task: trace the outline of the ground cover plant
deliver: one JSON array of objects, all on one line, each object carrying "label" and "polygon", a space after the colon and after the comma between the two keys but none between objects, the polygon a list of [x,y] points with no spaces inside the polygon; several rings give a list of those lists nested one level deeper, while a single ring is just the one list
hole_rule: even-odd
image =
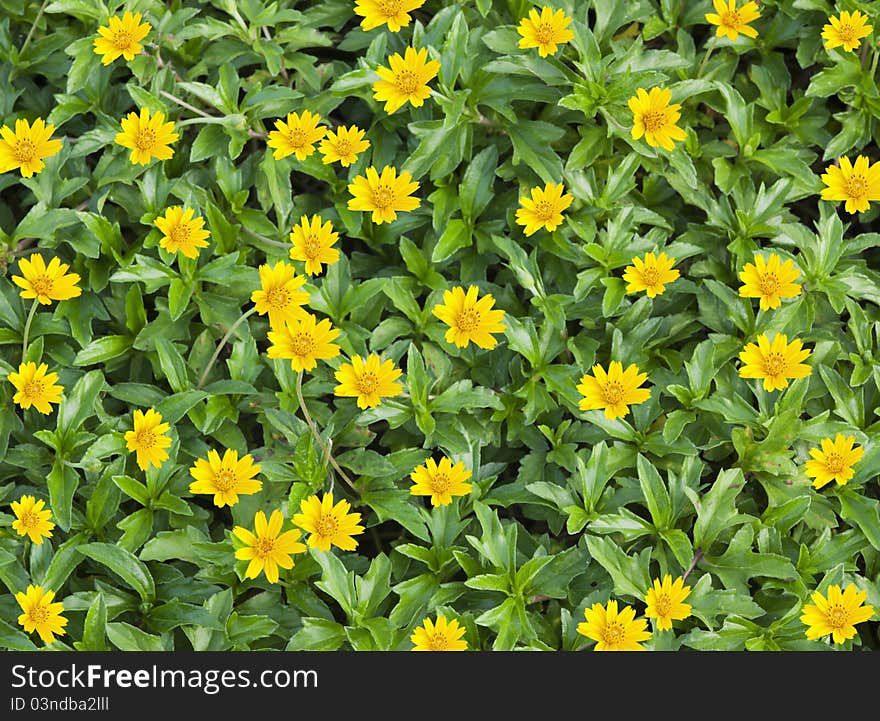
[{"label": "ground cover plant", "polygon": [[880,644],[880,233],[880,96],[877,83],[879,2],[691,0],[475,0],[132,0],[4,0],[0,25],[0,648],[24,650],[876,650]]}]

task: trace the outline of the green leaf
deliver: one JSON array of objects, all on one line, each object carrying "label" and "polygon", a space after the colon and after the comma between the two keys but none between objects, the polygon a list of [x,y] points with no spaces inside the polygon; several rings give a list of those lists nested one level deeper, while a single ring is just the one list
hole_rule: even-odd
[{"label": "green leaf", "polygon": [[113,544],[94,542],[77,546],[77,550],[84,555],[106,567],[115,573],[140,595],[144,602],[151,603],[155,598],[155,584],[152,576],[144,563],[128,551]]}]

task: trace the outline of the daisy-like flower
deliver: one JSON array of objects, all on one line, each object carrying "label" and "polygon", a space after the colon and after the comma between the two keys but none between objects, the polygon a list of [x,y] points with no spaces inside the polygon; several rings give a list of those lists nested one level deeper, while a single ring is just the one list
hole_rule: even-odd
[{"label": "daisy-like flower", "polygon": [[306,215],[302,216],[299,225],[294,226],[289,236],[293,246],[289,251],[290,259],[305,261],[305,271],[308,275],[313,276],[322,273],[322,264],[332,264],[338,262],[340,255],[338,250],[332,247],[338,238],[338,233],[333,231],[333,227],[330,221],[323,223],[322,216],[315,214],[310,221]]},{"label": "daisy-like flower", "polygon": [[806,604],[803,608],[803,613],[800,619],[808,628],[805,632],[807,638],[813,640],[831,635],[834,643],[841,644],[856,635],[855,625],[868,620],[874,615],[874,608],[870,605],[862,605],[867,596],[867,591],[859,591],[854,584],[849,584],[842,593],[839,585],[828,586],[827,598],[817,591],[810,596],[814,604]]},{"label": "daisy-like flower", "polygon": [[286,117],[286,123],[280,119],[275,121],[275,130],[268,133],[267,147],[274,149],[273,157],[276,161],[295,153],[298,160],[303,161],[315,151],[314,144],[323,138],[327,128],[319,125],[321,118],[318,114],[314,114],[305,109],[300,116],[297,112],[288,113]]},{"label": "daisy-like flower", "polygon": [[671,283],[679,277],[680,272],[672,267],[676,259],[667,257],[665,253],[661,253],[655,257],[654,253],[648,251],[643,259],[635,256],[632,260],[632,265],[625,268],[622,278],[628,283],[626,290],[630,293],[645,291],[649,298],[653,298],[663,293],[665,289],[665,284]]},{"label": "daisy-like flower", "polygon": [[50,510],[44,509],[45,503],[42,499],[36,500],[34,496],[25,495],[10,504],[16,519],[12,524],[12,528],[21,536],[27,535],[34,544],[39,545],[43,544],[43,538],[51,538],[55,524],[49,520],[52,514]]},{"label": "daisy-like flower", "polygon": [[371,144],[364,138],[365,132],[353,125],[348,129],[343,126],[339,127],[336,133],[329,131],[321,142],[319,149],[323,156],[323,164],[329,164],[338,160],[343,167],[348,167],[356,161],[359,154],[368,148]]},{"label": "daisy-like flower", "polygon": [[413,181],[409,172],[403,170],[398,177],[396,168],[392,166],[385,166],[380,175],[373,166],[366,168],[366,175],[354,178],[348,189],[352,196],[347,205],[349,210],[372,212],[372,221],[377,224],[396,220],[398,212],[407,212],[417,209],[420,204],[419,198],[410,196],[420,187],[418,181]]},{"label": "daisy-like flower", "polygon": [[678,576],[673,583],[671,574],[666,574],[662,582],[658,579],[653,580],[653,585],[647,592],[645,600],[646,605],[645,616],[649,618],[656,618],[658,630],[672,630],[672,620],[682,620],[690,617],[692,606],[683,602],[691,592],[690,586],[685,586],[683,578]]},{"label": "daisy-like flower", "polygon": [[392,397],[402,393],[402,385],[394,382],[402,373],[390,359],[382,362],[377,354],[369,354],[365,360],[358,355],[353,356],[350,363],[343,364],[335,373],[335,377],[339,384],[334,388],[334,394],[338,397],[356,397],[358,408],[364,409],[379,406],[382,397]]},{"label": "daisy-like flower", "polygon": [[98,29],[99,37],[94,40],[94,53],[102,56],[102,65],[108,65],[122,55],[126,61],[130,61],[143,50],[140,41],[144,39],[152,28],[148,22],[141,23],[141,12],[133,14],[127,10],[121,18],[116,16],[110,18],[109,25]]},{"label": "daisy-like flower", "polygon": [[862,447],[854,445],[855,438],[838,433],[833,441],[829,438],[821,439],[821,450],[816,448],[810,449],[811,460],[807,460],[805,474],[809,477],[814,477],[813,487],[819,489],[834,480],[839,486],[845,485],[854,475],[853,465],[862,458],[864,451]]},{"label": "daisy-like flower", "polygon": [[55,595],[52,590],[44,590],[42,586],[28,585],[26,592],[19,592],[14,595],[23,612],[18,618],[18,622],[28,634],[36,631],[46,644],[54,643],[55,635],[61,635],[65,634],[64,627],[69,621],[60,614],[65,610],[62,602],[53,602]]},{"label": "daisy-like flower", "polygon": [[593,366],[592,371],[593,375],[584,374],[576,388],[584,397],[579,402],[580,410],[591,410],[604,409],[605,417],[611,420],[626,415],[629,411],[629,405],[640,404],[650,398],[650,389],[638,387],[647,379],[647,373],[640,373],[636,364],[631,364],[624,370],[620,361],[611,361],[607,373],[600,363]]},{"label": "daisy-like flower", "polygon": [[388,58],[389,68],[381,66],[375,70],[381,79],[373,83],[374,99],[385,103],[385,112],[392,114],[407,102],[416,107],[421,107],[426,99],[431,95],[431,88],[426,84],[438,74],[441,62],[434,60],[428,61],[428,53],[426,48],[416,50],[411,47],[407,47],[403,58],[397,52]]},{"label": "daisy-like flower", "polygon": [[430,496],[431,506],[447,505],[451,503],[453,496],[461,496],[469,494],[472,489],[472,484],[464,482],[472,476],[471,471],[467,470],[462,462],[457,462],[454,466],[449,458],[443,456],[438,465],[432,458],[428,458],[424,464],[417,467],[409,474],[414,484],[410,489],[411,495],[420,496]]},{"label": "daisy-like flower", "polygon": [[675,124],[680,117],[681,104],[670,104],[671,90],[654,87],[648,92],[641,88],[637,88],[636,95],[629,99],[628,104],[633,114],[632,138],[638,140],[643,136],[650,147],[662,147],[668,151],[674,150],[674,142],[686,139],[686,133]]},{"label": "daisy-like flower", "polygon": [[361,513],[349,513],[351,506],[347,500],[341,499],[334,506],[332,493],[325,493],[320,500],[315,494],[300,501],[301,512],[293,516],[293,523],[310,534],[307,541],[308,546],[326,552],[334,545],[343,550],[355,550],[359,542],[352,537],[363,533],[365,529],[360,523]]},{"label": "daisy-like flower", "polygon": [[821,178],[827,187],[821,190],[821,199],[833,201],[845,201],[845,210],[850,213],[863,212],[867,211],[870,206],[869,201],[880,201],[880,162],[871,164],[867,157],[859,155],[853,165],[847,157],[840,157],[839,162],[839,167],[831,164]]},{"label": "daisy-like flower", "polygon": [[521,206],[516,212],[516,223],[525,226],[524,230],[525,236],[531,236],[542,227],[549,231],[555,230],[564,220],[562,213],[571,203],[574,197],[564,192],[563,184],[546,183],[544,188],[536,187],[531,189],[530,193],[531,197],[521,197],[519,202]]},{"label": "daisy-like flower", "polygon": [[765,310],[778,308],[781,304],[781,299],[794,297],[800,294],[801,286],[792,282],[800,276],[800,271],[794,265],[792,259],[787,259],[782,263],[779,254],[771,253],[766,262],[763,256],[755,254],[753,263],[747,263],[739,274],[743,284],[739,289],[739,296],[760,299],[759,309]]},{"label": "daisy-like flower", "polygon": [[705,19],[710,23],[717,26],[716,31],[716,37],[726,36],[732,41],[737,40],[740,33],[750,38],[757,38],[758,32],[748,24],[760,17],[760,13],[756,2],[752,1],[746,3],[737,9],[737,0],[712,0],[716,13],[705,13]]},{"label": "daisy-like flower", "polygon": [[306,552],[307,547],[297,540],[302,536],[300,530],[295,528],[282,533],[283,515],[279,510],[274,510],[267,521],[264,511],[258,511],[254,517],[255,534],[241,526],[234,526],[232,533],[247,546],[235,550],[235,559],[250,561],[245,573],[245,578],[255,578],[264,571],[267,579],[271,583],[277,583],[279,577],[278,568],[289,569],[294,567],[293,554]]},{"label": "daisy-like flower", "polygon": [[33,253],[29,259],[20,258],[18,264],[22,276],[12,276],[12,281],[21,288],[20,296],[25,299],[31,299],[36,298],[41,305],[50,305],[53,300],[67,300],[81,295],[81,289],[76,285],[81,277],[75,273],[67,273],[69,265],[60,262],[57,257],[53,257],[47,266],[39,253]]},{"label": "daisy-like flower", "polygon": [[253,463],[251,454],[246,454],[239,460],[237,450],[226,449],[222,461],[216,450],[208,450],[207,460],[199,458],[189,470],[190,475],[196,480],[189,485],[189,492],[199,494],[213,494],[215,506],[222,507],[226,505],[232,506],[239,501],[239,495],[248,495],[259,492],[262,488],[262,482],[253,478],[261,471],[261,465]]},{"label": "daisy-like flower", "polygon": [[396,32],[410,24],[412,18],[408,13],[423,6],[425,0],[357,0],[353,11],[364,19],[359,23],[365,31],[373,29],[383,24],[387,25],[389,31]]},{"label": "daisy-like flower", "polygon": [[849,52],[854,51],[860,46],[861,40],[872,32],[873,27],[866,24],[868,17],[857,10],[852,12],[842,11],[839,17],[829,17],[829,22],[823,26],[822,36],[825,40],[825,48],[830,49],[842,46],[844,50]]},{"label": "daisy-like flower", "polygon": [[789,379],[797,379],[810,376],[812,367],[801,362],[810,356],[811,350],[803,349],[801,340],[795,339],[789,344],[786,334],[776,334],[772,343],[764,333],[757,337],[758,344],[748,343],[739,355],[740,360],[745,364],[739,369],[739,377],[763,379],[763,388],[768,391],[787,388]]},{"label": "daisy-like flower", "polygon": [[151,117],[148,108],[141,108],[139,116],[136,112],[131,112],[121,120],[122,131],[115,136],[115,143],[131,150],[130,159],[132,164],[148,165],[153,157],[160,160],[170,159],[174,152],[168,145],[179,139],[179,134],[175,132],[173,122],[165,122],[165,116],[162,111],[158,111]]},{"label": "daisy-like flower", "polygon": [[170,430],[169,424],[163,422],[161,414],[151,408],[145,413],[140,410],[135,410],[133,414],[133,430],[125,432],[124,437],[129,452],[136,452],[136,461],[140,469],[146,471],[151,464],[157,468],[169,457],[165,449],[171,445],[172,439],[165,434]]},{"label": "daisy-like flower", "polygon": [[48,367],[46,363],[41,363],[38,368],[35,362],[27,362],[20,365],[18,371],[9,373],[7,377],[17,391],[12,400],[26,410],[32,405],[40,412],[47,415],[52,412],[51,403],[60,404],[64,387],[55,384],[59,377],[56,372],[47,373]]},{"label": "daisy-like flower", "polygon": [[461,638],[466,632],[465,627],[460,626],[456,618],[447,622],[446,616],[438,615],[435,624],[429,616],[424,619],[422,626],[415,628],[409,639],[414,645],[412,651],[467,651],[467,642]]},{"label": "daisy-like flower", "polygon": [[59,152],[62,146],[62,140],[50,138],[55,130],[55,125],[46,125],[41,118],[37,118],[31,126],[26,119],[16,119],[14,131],[4,124],[0,129],[0,173],[19,169],[22,177],[29,178],[43,170],[45,166],[43,159]]},{"label": "daisy-like flower", "polygon": [[487,294],[478,300],[478,286],[470,285],[466,294],[462,287],[455,287],[450,291],[444,291],[443,304],[436,304],[432,310],[433,315],[449,326],[444,337],[446,341],[460,347],[466,347],[471,340],[481,349],[493,349],[498,342],[491,334],[504,332],[505,328],[503,324],[504,310],[492,309],[495,301],[491,294]]},{"label": "daisy-like flower", "polygon": [[297,276],[294,267],[280,260],[274,267],[264,264],[259,267],[261,289],[252,292],[251,299],[260,315],[268,314],[270,326],[274,329],[278,329],[284,321],[305,320],[308,314],[301,306],[309,302],[310,297],[308,292],[299,290],[306,282],[305,276]]},{"label": "daisy-like flower", "polygon": [[340,347],[330,341],[339,336],[340,331],[332,326],[328,319],[322,319],[319,323],[315,316],[307,313],[305,319],[284,322],[279,328],[271,330],[267,334],[270,345],[267,350],[268,358],[289,359],[293,370],[297,372],[314,369],[317,365],[317,360],[327,360],[340,354]]},{"label": "daisy-like flower", "polygon": [[159,243],[160,247],[171,253],[180,252],[188,258],[194,259],[198,257],[199,249],[209,246],[206,240],[210,235],[210,231],[203,229],[205,219],[200,216],[194,217],[194,209],[175,206],[166,209],[164,216],[155,218],[154,224],[164,234]]},{"label": "daisy-like flower", "polygon": [[522,18],[517,30],[521,37],[517,47],[524,49],[537,48],[540,56],[544,57],[554,54],[557,50],[557,45],[568,43],[575,35],[568,27],[572,19],[561,9],[554,11],[552,7],[544,6],[539,14],[536,8],[530,9],[528,18]]},{"label": "daisy-like flower", "polygon": [[617,600],[608,600],[607,607],[595,602],[591,608],[584,611],[586,621],[577,625],[577,632],[597,642],[593,651],[643,651],[647,649],[639,642],[649,639],[652,634],[647,628],[647,619],[635,619],[635,611],[631,606],[626,606],[618,612]]}]

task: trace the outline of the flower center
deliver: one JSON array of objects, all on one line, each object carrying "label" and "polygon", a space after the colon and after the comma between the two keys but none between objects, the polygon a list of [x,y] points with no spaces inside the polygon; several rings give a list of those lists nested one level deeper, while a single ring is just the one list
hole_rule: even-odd
[{"label": "flower center", "polygon": [[155,433],[151,430],[140,430],[136,436],[135,441],[138,446],[144,448],[150,448],[154,446],[156,442],[156,438]]},{"label": "flower center", "polygon": [[339,527],[339,521],[334,515],[322,515],[316,524],[316,531],[319,536],[326,537],[333,537],[338,533]]},{"label": "flower center", "polygon": [[174,226],[171,230],[170,237],[173,242],[179,244],[183,244],[187,243],[191,234],[191,229],[189,225],[185,223],[181,223]]},{"label": "flower center", "polygon": [[401,70],[396,77],[396,84],[402,95],[412,95],[417,89],[421,85],[420,78],[417,74],[409,70]]},{"label": "flower center", "polygon": [[536,29],[536,38],[541,45],[551,44],[555,36],[555,32],[553,26],[547,23],[539,23]]},{"label": "flower center", "polygon": [[391,188],[385,185],[379,185],[373,193],[373,200],[376,207],[383,210],[390,207],[393,203],[395,199],[395,193]]},{"label": "flower center", "polygon": [[317,236],[311,235],[307,235],[303,245],[303,251],[307,258],[312,259],[317,259],[320,254],[323,246]]},{"label": "flower center", "polygon": [[851,43],[857,41],[857,28],[849,23],[841,23],[837,29],[840,39],[845,43]]},{"label": "flower center", "polygon": [[306,134],[302,129],[295,128],[289,130],[288,139],[291,145],[295,148],[300,148],[306,145],[308,141]]},{"label": "flower center", "polygon": [[671,610],[671,605],[672,605],[670,597],[666,595],[661,595],[656,603],[657,614],[661,617],[668,616]]},{"label": "flower center", "polygon": [[827,618],[829,625],[836,629],[844,628],[848,621],[848,614],[846,608],[840,605],[832,605],[828,607]]},{"label": "flower center", "polygon": [[658,285],[660,282],[660,273],[658,269],[653,267],[648,268],[644,268],[642,272],[642,279],[645,286],[652,287]]},{"label": "flower center", "polygon": [[846,194],[851,198],[857,200],[866,197],[868,192],[868,183],[866,178],[860,174],[853,174],[845,180],[844,184]]},{"label": "flower center", "polygon": [[777,294],[781,284],[778,276],[775,273],[769,272],[759,276],[759,289],[762,295],[767,296],[773,296]]},{"label": "flower center", "polygon": [[40,625],[46,623],[49,618],[49,611],[47,607],[42,605],[39,605],[32,608],[27,614],[35,625]]},{"label": "flower center", "polygon": [[729,11],[721,16],[721,25],[735,30],[743,24],[739,10]]},{"label": "flower center", "polygon": [[357,385],[361,395],[364,396],[368,396],[373,395],[377,391],[379,384],[379,380],[376,374],[372,372],[365,372],[357,379]]},{"label": "flower center", "polygon": [[664,111],[650,110],[644,113],[642,117],[642,121],[647,132],[655,133],[662,129],[666,123],[666,114]]},{"label": "flower center", "polygon": [[254,547],[257,556],[263,559],[267,558],[271,554],[274,549],[275,540],[270,538],[260,537]]},{"label": "flower center", "polygon": [[35,529],[39,525],[40,519],[38,515],[32,511],[26,511],[20,518],[20,524],[26,529]]},{"label": "flower center", "polygon": [[473,332],[479,327],[481,318],[480,312],[473,308],[461,310],[456,319],[456,325],[461,331],[468,332]]},{"label": "flower center", "polygon": [[387,18],[391,18],[395,17],[400,13],[402,0],[379,0],[379,10],[380,14]]},{"label": "flower center", "polygon": [[437,494],[444,494],[448,492],[452,484],[450,479],[446,473],[439,473],[431,479],[431,486],[433,491]]},{"label": "flower center", "polygon": [[281,287],[277,288],[271,288],[266,291],[266,302],[272,309],[283,309],[287,307],[292,299],[290,293],[286,288]]},{"label": "flower center", "polygon": [[846,465],[844,457],[840,454],[836,452],[831,452],[825,456],[825,465],[828,472],[833,475],[839,474],[845,469]]},{"label": "flower center", "polygon": [[294,354],[299,357],[306,357],[311,356],[314,354],[316,346],[314,339],[309,333],[298,333],[292,337],[291,348]]},{"label": "flower center", "polygon": [[769,353],[765,359],[764,366],[765,374],[769,376],[779,376],[787,369],[787,362],[785,356],[779,353]]},{"label": "flower center", "polygon": [[605,385],[602,393],[604,402],[610,406],[616,405],[621,402],[624,396],[624,388],[621,383],[614,381],[608,381]]},{"label": "flower center", "polygon": [[621,644],[625,639],[625,630],[622,624],[616,621],[614,621],[605,625],[602,632],[602,637],[605,644],[609,646],[613,646]]},{"label": "flower center", "polygon": [[220,469],[215,476],[214,485],[222,492],[227,492],[234,488],[236,484],[236,476],[233,471],[225,468]]},{"label": "flower center", "polygon": [[112,42],[120,50],[129,48],[132,43],[133,39],[132,33],[124,29],[120,29],[113,33]]},{"label": "flower center", "polygon": [[36,156],[36,145],[29,139],[24,138],[18,140],[15,144],[13,153],[17,161],[22,164],[30,162]]},{"label": "flower center", "polygon": [[51,293],[53,286],[53,280],[46,276],[39,276],[29,281],[35,293],[39,296],[46,296]]},{"label": "flower center", "polygon": [[535,207],[535,212],[539,219],[546,222],[553,218],[556,213],[556,208],[554,204],[547,200],[541,200],[536,202]]},{"label": "flower center", "polygon": [[42,398],[45,393],[45,385],[43,381],[37,380],[31,380],[25,384],[22,391],[25,398],[34,399]]},{"label": "flower center", "polygon": [[156,146],[157,142],[156,132],[151,128],[141,128],[136,135],[135,140],[135,146],[142,151],[150,151]]},{"label": "flower center", "polygon": [[429,636],[429,646],[432,651],[446,651],[448,647],[448,639],[445,633],[437,632]]},{"label": "flower center", "polygon": [[336,154],[342,157],[348,156],[352,154],[352,149],[350,141],[346,140],[339,140],[336,144]]}]

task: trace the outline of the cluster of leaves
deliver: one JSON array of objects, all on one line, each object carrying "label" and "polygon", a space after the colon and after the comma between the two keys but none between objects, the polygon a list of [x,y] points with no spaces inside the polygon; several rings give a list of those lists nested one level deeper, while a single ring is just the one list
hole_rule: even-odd
[{"label": "cluster of leaves", "polygon": [[[880,125],[875,36],[864,54],[825,51],[819,33],[834,8],[823,0],[766,0],[756,41],[721,42],[698,79],[711,3],[671,0],[552,2],[573,17],[574,39],[553,57],[519,49],[516,25],[532,6],[524,0],[426,1],[404,33],[361,29],[351,0],[130,2],[153,22],[153,45],[130,62],[103,66],[91,48],[96,31],[121,5],[98,0],[6,1],[0,27],[0,119],[40,115],[58,127],[65,145],[34,178],[0,174],[0,236],[9,266],[35,246],[66,261],[82,278],[83,296],[35,318],[31,353],[57,369],[66,397],[52,418],[15,408],[11,383],[0,383],[0,505],[30,493],[50,500],[57,533],[41,545],[25,545],[0,513],[0,648],[36,648],[17,626],[14,594],[34,582],[55,590],[70,621],[59,646],[80,649],[408,649],[411,629],[435,613],[460,619],[470,649],[580,649],[591,643],[575,631],[586,607],[613,597],[640,608],[652,578],[688,572],[693,615],[645,644],[656,649],[823,649],[828,643],[806,640],[799,615],[812,590],[855,580],[880,609],[880,234],[870,231],[879,210],[852,216],[818,198],[824,165],[846,153],[876,154]],[[251,527],[255,511],[299,507],[300,498],[328,488],[332,474],[299,411],[292,369],[265,356],[266,320],[243,322],[203,388],[196,382],[223,333],[237,320],[259,282],[257,266],[284,258],[290,226],[314,212],[334,221],[343,258],[310,284],[311,308],[332,320],[346,354],[376,352],[404,369],[405,394],[366,411],[332,395],[334,362],[319,365],[303,386],[312,416],[358,489],[348,496],[368,527],[355,553],[309,551],[276,584],[243,578],[229,533],[234,524]],[[366,129],[372,147],[350,168],[272,157],[264,138],[274,119],[303,108]],[[456,349],[430,310],[450,286],[472,283],[493,294],[507,326],[495,350]],[[263,490],[223,510],[187,492],[192,462],[218,446],[251,453],[262,466]],[[773,394],[738,376],[736,354],[759,333],[788,333],[812,348],[812,374]],[[388,116],[372,96],[375,68],[408,45],[431,48],[441,67],[432,99]],[[633,362],[648,373],[652,396],[623,420],[578,410],[577,379],[596,362]],[[369,165],[406,169],[420,184],[421,207],[383,226],[347,209],[346,182]],[[738,270],[766,246],[797,260],[805,291],[773,312],[736,293]],[[112,142],[124,114],[146,105],[185,125],[172,159],[143,168]],[[628,97],[655,84],[670,87],[688,137],[669,153],[632,139]],[[472,494],[437,509],[409,495],[411,469],[440,452],[464,463],[472,473]],[[838,432],[853,435],[866,452],[849,484],[815,491],[802,471],[810,448]],[[153,219],[174,203],[200,209],[211,232],[211,244],[194,261],[160,251]],[[141,474],[123,441],[134,408],[156,408],[173,428],[169,462]],[[559,229],[525,238],[513,217],[526,188],[559,181],[575,199]],[[627,294],[620,273],[635,255],[660,248],[676,259],[682,276],[655,299]],[[0,370],[15,371],[27,310],[8,276],[0,281]],[[880,648],[875,619],[844,647]],[[880,2],[850,4],[880,19]]]}]

